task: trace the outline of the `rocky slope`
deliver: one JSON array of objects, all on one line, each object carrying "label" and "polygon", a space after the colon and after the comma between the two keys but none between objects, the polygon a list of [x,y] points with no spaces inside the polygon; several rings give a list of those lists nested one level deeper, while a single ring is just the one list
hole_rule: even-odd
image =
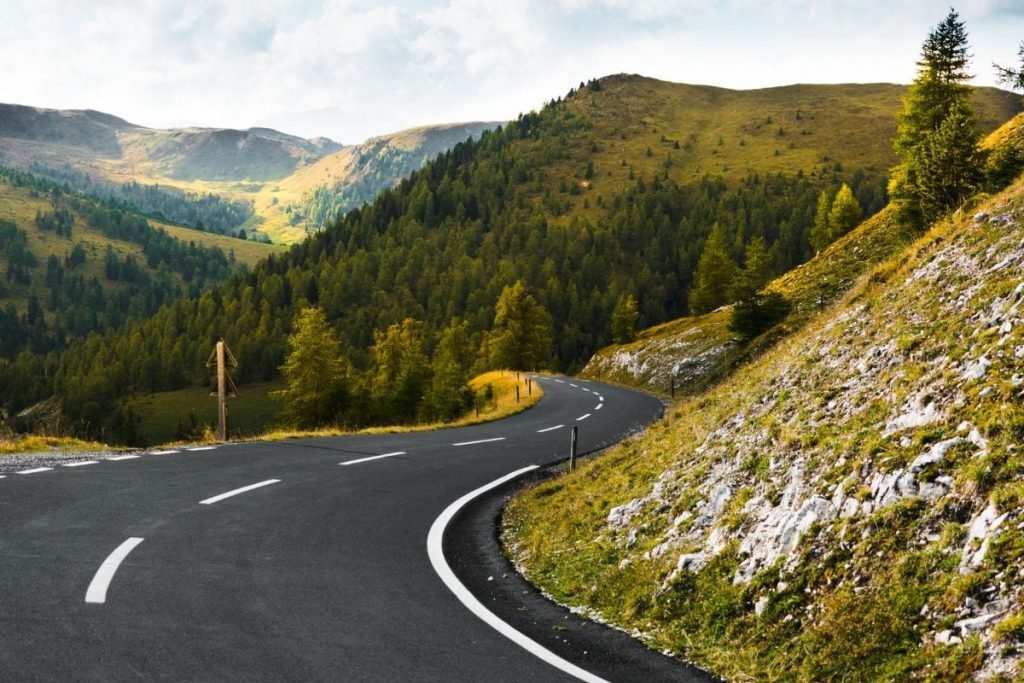
[{"label": "rocky slope", "polygon": [[1024,416],[1024,179],[1007,191],[932,231],[876,270],[840,303],[823,311],[804,329],[708,392],[680,405],[668,421],[640,440],[562,480],[537,487],[513,503],[506,518],[506,541],[530,578],[558,598],[645,634],[652,641],[738,680],[1018,680],[1024,673],[1024,568],[1024,456],[1020,451]]}]

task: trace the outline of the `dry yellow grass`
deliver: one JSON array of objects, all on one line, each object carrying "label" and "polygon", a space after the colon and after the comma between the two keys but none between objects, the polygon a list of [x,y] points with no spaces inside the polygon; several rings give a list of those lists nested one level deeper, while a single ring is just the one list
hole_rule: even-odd
[{"label": "dry yellow grass", "polygon": [[109,449],[108,445],[71,438],[29,435],[10,439],[0,437],[0,455],[10,455],[58,450],[69,451],[100,451]]}]

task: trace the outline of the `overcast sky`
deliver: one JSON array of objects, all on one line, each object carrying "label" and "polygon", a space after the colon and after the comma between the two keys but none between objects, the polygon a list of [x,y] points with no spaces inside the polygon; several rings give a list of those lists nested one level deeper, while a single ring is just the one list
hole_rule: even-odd
[{"label": "overcast sky", "polygon": [[[895,0],[528,0],[405,2],[246,0],[0,0],[0,101],[48,107],[99,109],[147,126],[169,127],[190,125],[244,127],[265,124],[308,137],[323,135],[348,143],[411,126],[448,121],[503,120],[537,107],[583,80],[612,73],[638,73],[673,81],[746,89],[795,83],[910,82],[923,38],[948,12],[949,1]],[[1015,65],[1017,46],[1024,37],[1024,0],[969,0],[955,4],[969,31],[976,85],[994,85],[992,62]]]}]

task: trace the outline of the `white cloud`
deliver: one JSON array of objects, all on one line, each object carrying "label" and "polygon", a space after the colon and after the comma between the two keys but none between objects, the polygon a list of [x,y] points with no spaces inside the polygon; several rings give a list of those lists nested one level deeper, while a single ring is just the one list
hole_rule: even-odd
[{"label": "white cloud", "polygon": [[[737,87],[761,87],[795,82],[908,81],[914,76],[914,62],[925,34],[944,16],[947,7],[913,0],[522,0],[342,1],[236,0],[97,0],[87,3],[52,0],[8,0],[0,5],[0,61],[5,67],[0,95],[4,100],[45,106],[98,108],[150,126],[206,124],[243,127],[269,121],[306,135],[327,134],[350,142],[394,128],[448,120],[510,118],[563,93],[581,80],[610,73],[637,72],[671,80]],[[967,0],[958,4],[970,31],[977,84],[992,84],[990,61],[1013,63],[1024,24],[1021,6],[1008,0]]]}]

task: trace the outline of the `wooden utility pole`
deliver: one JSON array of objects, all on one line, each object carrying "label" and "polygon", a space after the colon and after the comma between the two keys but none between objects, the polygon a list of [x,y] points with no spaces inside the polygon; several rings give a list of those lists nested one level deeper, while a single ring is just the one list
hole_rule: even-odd
[{"label": "wooden utility pole", "polygon": [[237,388],[227,373],[227,367],[238,367],[237,361],[222,338],[216,345],[206,365],[210,367],[215,364],[217,373],[215,391],[211,391],[211,395],[216,395],[218,399],[218,427],[217,436],[219,441],[227,441],[227,415],[226,398],[229,393],[234,397],[238,396]]}]

